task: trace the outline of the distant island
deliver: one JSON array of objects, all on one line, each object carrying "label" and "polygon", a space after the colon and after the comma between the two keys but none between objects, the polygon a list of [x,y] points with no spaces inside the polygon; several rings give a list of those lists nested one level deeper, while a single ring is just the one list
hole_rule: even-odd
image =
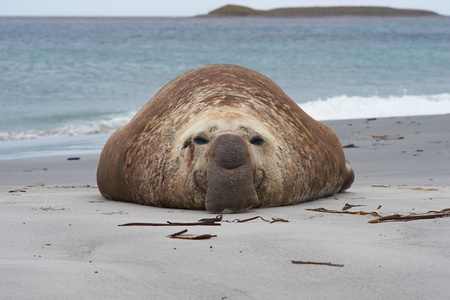
[{"label": "distant island", "polygon": [[256,16],[279,17],[309,17],[332,16],[391,16],[395,17],[404,16],[440,16],[437,13],[425,10],[407,9],[398,9],[387,7],[355,6],[318,7],[304,7],[284,8],[280,8],[268,10],[256,10],[248,7],[235,5],[227,5],[209,12],[207,16]]}]

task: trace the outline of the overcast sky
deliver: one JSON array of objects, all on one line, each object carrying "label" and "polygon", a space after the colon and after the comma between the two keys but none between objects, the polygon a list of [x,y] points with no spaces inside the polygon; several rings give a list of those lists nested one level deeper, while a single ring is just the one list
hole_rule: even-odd
[{"label": "overcast sky", "polygon": [[345,0],[341,1],[335,0],[306,0],[302,1],[286,0],[227,0],[223,1],[219,0],[0,0],[0,15],[3,16],[193,16],[201,14],[205,14],[212,10],[227,4],[234,4],[248,6],[257,9],[266,9],[282,7],[317,6],[387,6],[397,8],[409,8],[430,10],[440,14],[450,16],[450,0],[375,0],[357,1]]}]

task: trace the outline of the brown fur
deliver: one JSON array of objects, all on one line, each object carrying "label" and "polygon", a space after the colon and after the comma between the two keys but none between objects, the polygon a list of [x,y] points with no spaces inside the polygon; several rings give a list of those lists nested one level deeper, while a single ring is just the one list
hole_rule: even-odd
[{"label": "brown fur", "polygon": [[197,209],[204,209],[207,183],[207,171],[210,160],[210,145],[197,145],[192,142],[193,138],[200,134],[212,141],[221,134],[230,132],[239,135],[247,141],[256,135],[262,136],[266,142],[261,146],[248,145],[254,176],[253,180],[260,207],[292,204],[330,195],[349,188],[354,178],[353,170],[345,165],[345,159],[341,144],[333,131],[328,127],[310,117],[272,81],[261,74],[246,68],[232,65],[209,65],[186,72],[164,86],[136,115],[129,123],[115,132],[106,143],[101,155],[97,173],[98,188],[105,198],[158,206]]}]

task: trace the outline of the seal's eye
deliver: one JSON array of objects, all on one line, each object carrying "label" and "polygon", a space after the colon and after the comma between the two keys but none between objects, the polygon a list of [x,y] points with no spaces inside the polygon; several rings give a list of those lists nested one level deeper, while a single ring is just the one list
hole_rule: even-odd
[{"label": "seal's eye", "polygon": [[254,137],[250,140],[250,142],[251,144],[259,146],[264,144],[264,141],[262,137],[258,136]]},{"label": "seal's eye", "polygon": [[194,143],[195,143],[199,145],[204,145],[209,143],[209,141],[205,138],[201,136],[197,136],[193,139]]}]

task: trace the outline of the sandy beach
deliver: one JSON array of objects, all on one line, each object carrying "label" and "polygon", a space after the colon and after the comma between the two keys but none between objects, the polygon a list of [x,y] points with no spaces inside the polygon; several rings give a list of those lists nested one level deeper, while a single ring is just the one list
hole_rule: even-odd
[{"label": "sandy beach", "polygon": [[[78,160],[58,157],[0,160],[0,241],[0,299],[7,299],[234,299],[447,299],[450,292],[450,218],[439,218],[371,223],[380,217],[355,212],[374,212],[380,216],[421,214],[450,208],[450,115],[445,115],[330,121],[324,122],[339,135],[349,164],[355,170],[356,178],[354,185],[346,192],[298,205],[250,210],[245,213],[224,215],[220,226],[117,226],[127,222],[192,222],[216,216],[206,212],[158,208],[106,200],[98,192],[95,177],[99,154],[70,156]],[[210,234],[216,236],[203,240],[173,239],[166,236],[186,229],[188,234]],[[271,223],[258,219],[241,223],[224,221],[243,220],[257,216],[267,219],[280,218],[289,221]],[[307,210],[319,208],[341,212],[333,213]],[[344,210],[346,203],[353,206]]]}]

